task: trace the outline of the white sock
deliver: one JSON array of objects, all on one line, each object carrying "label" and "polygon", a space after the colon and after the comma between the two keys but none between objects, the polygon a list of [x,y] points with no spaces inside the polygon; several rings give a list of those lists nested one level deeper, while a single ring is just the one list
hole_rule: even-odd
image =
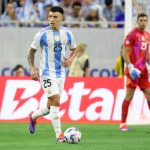
[{"label": "white sock", "polygon": [[47,108],[47,106],[45,107],[43,107],[38,110],[37,109],[34,113],[33,111],[32,117],[33,119],[37,119],[38,117],[46,115],[50,113],[50,109]]},{"label": "white sock", "polygon": [[50,109],[51,120],[54,128],[54,130],[56,134],[56,138],[59,137],[59,136],[61,132],[61,126],[59,112],[59,107],[53,106],[51,106]]}]

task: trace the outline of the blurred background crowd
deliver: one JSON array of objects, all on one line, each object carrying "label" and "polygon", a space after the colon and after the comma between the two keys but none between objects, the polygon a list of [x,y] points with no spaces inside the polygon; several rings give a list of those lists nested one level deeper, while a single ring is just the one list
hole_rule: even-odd
[{"label": "blurred background crowd", "polygon": [[[64,15],[64,24],[65,26],[74,27],[99,27],[120,28],[124,27],[124,16],[125,4],[124,0],[1,0],[0,9],[0,26],[5,26],[12,27],[16,26],[23,27],[21,26],[36,27],[43,27],[48,25],[48,14],[51,7],[56,5],[61,6],[64,10],[65,14]],[[83,23],[85,24],[80,24]]]}]

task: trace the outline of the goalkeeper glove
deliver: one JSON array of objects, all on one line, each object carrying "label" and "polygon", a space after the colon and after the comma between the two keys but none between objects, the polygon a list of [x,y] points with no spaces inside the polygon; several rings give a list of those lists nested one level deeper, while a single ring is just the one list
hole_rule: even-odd
[{"label": "goalkeeper glove", "polygon": [[127,66],[129,70],[130,76],[133,80],[134,80],[140,77],[141,72],[139,71],[141,70],[137,70],[139,69],[134,68],[133,64],[128,64]]}]

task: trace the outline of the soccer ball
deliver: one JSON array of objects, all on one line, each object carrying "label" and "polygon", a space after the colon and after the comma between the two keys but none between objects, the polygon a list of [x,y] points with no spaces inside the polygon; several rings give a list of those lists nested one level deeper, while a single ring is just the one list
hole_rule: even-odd
[{"label": "soccer ball", "polygon": [[66,140],[67,143],[72,144],[76,144],[80,142],[81,138],[81,133],[79,129],[74,127],[71,127],[67,129],[66,130],[64,133],[64,136]]}]

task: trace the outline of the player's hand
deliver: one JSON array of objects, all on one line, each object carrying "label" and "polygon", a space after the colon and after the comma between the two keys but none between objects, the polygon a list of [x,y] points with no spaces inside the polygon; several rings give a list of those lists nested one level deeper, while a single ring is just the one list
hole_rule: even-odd
[{"label": "player's hand", "polygon": [[139,69],[134,68],[133,64],[128,64],[129,74],[130,72],[130,77],[134,80],[138,78],[139,78],[141,73]]},{"label": "player's hand", "polygon": [[35,67],[31,67],[31,71],[29,72],[31,72],[31,76],[32,80],[33,80],[37,81],[39,77],[37,70]]},{"label": "player's hand", "polygon": [[147,71],[149,76],[150,76],[150,63],[148,61],[146,64]]},{"label": "player's hand", "polygon": [[62,63],[64,67],[69,68],[71,65],[73,60],[70,56],[69,58],[64,58],[64,61],[63,59]]}]

